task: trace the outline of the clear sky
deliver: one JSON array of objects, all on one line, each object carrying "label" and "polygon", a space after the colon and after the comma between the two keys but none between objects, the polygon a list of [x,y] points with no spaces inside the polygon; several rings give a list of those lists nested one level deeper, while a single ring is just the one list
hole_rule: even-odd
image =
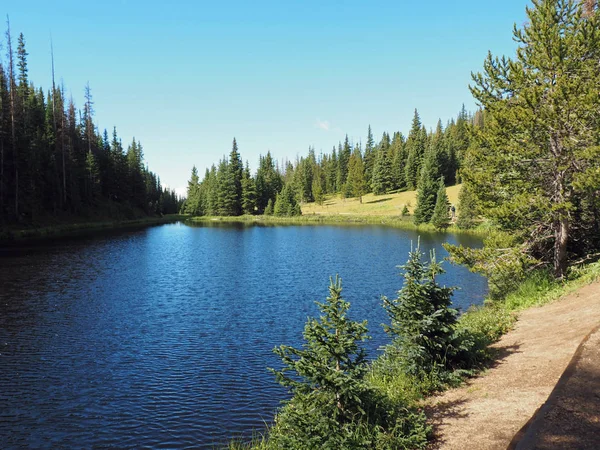
[{"label": "clear sky", "polygon": [[165,184],[184,191],[193,164],[202,172],[230,150],[235,135],[243,159],[256,169],[259,155],[269,150],[279,160],[306,154],[309,145],[327,152],[347,134],[352,141],[364,140],[370,123],[377,141],[384,131],[408,133],[414,109],[418,107],[423,123],[431,129],[440,117],[444,123],[456,115],[463,103],[472,111],[476,107],[468,89],[471,71],[479,71],[487,53],[513,55],[512,26],[524,23],[526,0],[338,1],[316,0],[290,1],[162,1],[104,0],[100,2],[31,0],[3,2],[0,11],[10,16],[13,39],[22,31],[25,35],[31,81],[47,90],[51,85],[50,36],[54,44],[56,74],[80,108],[83,104],[84,85],[89,81],[95,104],[95,120],[101,130],[115,126],[125,145],[134,136],[143,143],[146,162]]}]

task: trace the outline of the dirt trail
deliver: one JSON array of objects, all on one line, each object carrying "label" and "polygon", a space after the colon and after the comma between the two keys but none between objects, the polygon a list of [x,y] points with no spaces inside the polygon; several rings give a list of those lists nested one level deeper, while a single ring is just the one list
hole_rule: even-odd
[{"label": "dirt trail", "polygon": [[[499,350],[499,357],[496,363],[481,376],[471,380],[465,385],[429,399],[426,408],[435,428],[436,439],[431,449],[506,449],[516,435],[546,401],[583,340],[600,324],[600,283],[595,283],[584,287],[558,301],[542,307],[530,309],[521,314],[515,328],[493,346]],[[600,359],[587,358],[586,371],[600,369]],[[598,341],[595,333],[589,340],[590,352],[597,350],[592,344]],[[581,420],[574,413],[569,418],[561,417],[561,423],[570,418],[574,423]],[[572,448],[562,440],[562,445],[543,448]],[[522,448],[536,448],[533,444]],[[598,417],[587,418],[593,421]]]}]

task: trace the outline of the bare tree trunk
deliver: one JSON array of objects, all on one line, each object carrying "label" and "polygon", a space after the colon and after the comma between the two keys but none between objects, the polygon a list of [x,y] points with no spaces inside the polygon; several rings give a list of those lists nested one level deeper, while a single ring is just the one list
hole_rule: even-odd
[{"label": "bare tree trunk", "polygon": [[554,256],[554,274],[556,278],[563,279],[566,275],[568,259],[567,258],[567,248],[569,233],[569,220],[567,215],[564,211],[555,224],[555,233]]},{"label": "bare tree trunk", "polygon": [[18,222],[19,220],[19,192],[18,147],[16,143],[15,130],[15,115],[14,92],[15,88],[14,71],[14,65],[10,26],[9,19],[7,15],[7,31],[6,33],[8,49],[9,67],[9,84],[10,102],[11,124],[11,135],[12,139],[11,141],[14,161],[15,179],[15,217]]}]

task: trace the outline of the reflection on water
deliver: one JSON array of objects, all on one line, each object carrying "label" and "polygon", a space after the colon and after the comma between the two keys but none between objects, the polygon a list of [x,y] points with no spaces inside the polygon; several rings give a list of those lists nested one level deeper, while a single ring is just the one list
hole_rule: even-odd
[{"label": "reflection on water", "polygon": [[[4,448],[43,447],[177,447],[212,448],[232,437],[249,436],[269,422],[285,392],[265,369],[280,364],[271,349],[280,344],[299,345],[306,316],[318,314],[314,301],[325,300],[329,275],[341,274],[345,298],[351,302],[351,316],[368,320],[372,338],[367,344],[371,357],[387,341],[380,324],[387,320],[380,301],[381,295],[393,296],[402,284],[396,266],[404,263],[415,233],[377,226],[308,226],[265,227],[218,223],[206,226],[167,225],[102,237],[86,238],[0,251],[0,435]],[[462,287],[455,295],[455,305],[464,308],[482,301],[486,282],[466,269],[447,265],[442,282]],[[432,234],[421,234],[422,248],[447,256],[440,244],[446,240],[474,246],[481,244],[475,237]]]}]

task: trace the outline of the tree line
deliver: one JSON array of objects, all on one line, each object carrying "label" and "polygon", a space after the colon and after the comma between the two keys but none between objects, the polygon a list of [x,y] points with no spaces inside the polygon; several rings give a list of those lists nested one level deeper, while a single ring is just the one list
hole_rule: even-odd
[{"label": "tree line", "polygon": [[482,113],[469,114],[463,106],[456,119],[452,119],[444,128],[440,120],[435,130],[427,131],[420,118],[419,113],[415,110],[411,128],[407,138],[399,131],[391,135],[385,131],[377,144],[369,125],[364,148],[362,142],[351,143],[348,136],[328,153],[321,153],[317,156],[314,148],[310,147],[306,156],[298,157],[295,162],[286,161],[278,165],[270,153],[260,157],[256,173],[252,176],[247,160],[244,166],[235,138],[229,155],[207,169],[202,180],[194,166],[187,188],[187,198],[182,211],[196,216],[209,215],[236,216],[244,214],[272,214],[280,216],[289,216],[301,214],[299,203],[316,202],[322,204],[326,195],[340,195],[344,197],[358,197],[362,203],[362,196],[369,192],[379,195],[406,190],[419,190],[419,198],[415,219],[416,224],[432,222],[440,184],[450,186],[460,182],[462,161],[471,141],[472,128],[482,123]]},{"label": "tree line", "polygon": [[54,77],[54,63],[52,59],[52,87],[47,91],[34,85],[28,75],[28,56],[23,33],[19,34],[15,51],[9,23],[7,20],[6,42],[7,58],[0,61],[0,224],[21,223],[42,223],[51,218],[60,218],[109,216],[130,217],[145,214],[178,213],[181,202],[175,192],[162,186],[159,177],[145,166],[142,144],[134,138],[125,149],[114,127],[110,136],[106,129],[101,134],[94,122],[94,104],[89,84],[85,86],[83,110],[76,107],[73,98],[66,98],[64,85],[57,86]]}]

